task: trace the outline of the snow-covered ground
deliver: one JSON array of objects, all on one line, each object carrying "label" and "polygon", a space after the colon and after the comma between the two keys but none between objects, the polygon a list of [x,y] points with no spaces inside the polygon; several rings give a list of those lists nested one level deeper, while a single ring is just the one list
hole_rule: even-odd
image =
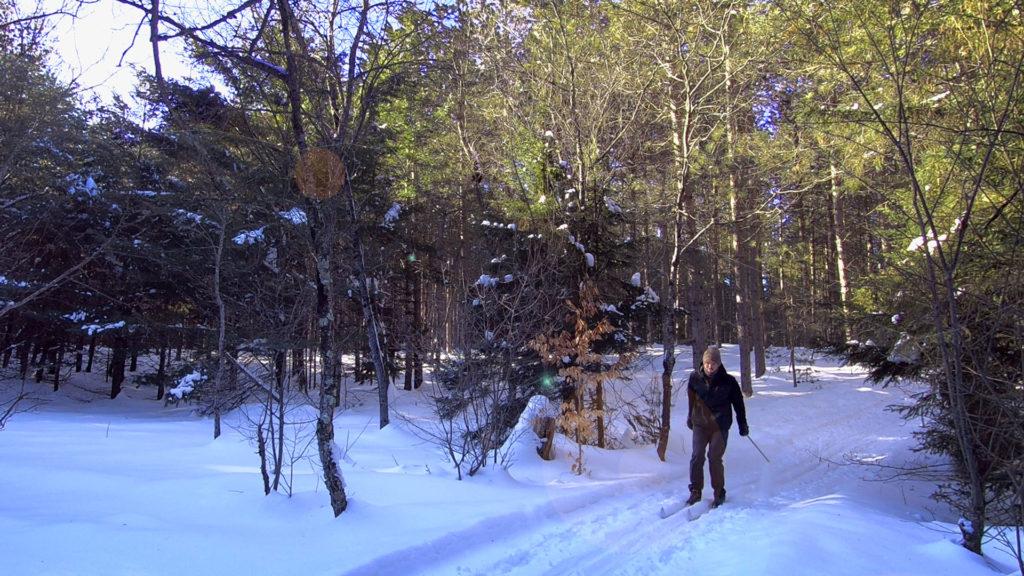
[{"label": "snow-covered ground", "polygon": [[[921,482],[881,482],[886,468],[850,463],[852,459],[892,466],[913,460],[913,427],[885,408],[905,401],[906,389],[867,386],[862,371],[804,353],[800,368],[813,370],[812,378],[793,389],[787,365],[755,381],[756,396],[746,401],[751,434],[771,463],[733,429],[726,456],[728,503],[690,522],[686,512],[661,520],[659,509],[686,496],[689,432],[685,427],[685,395],[678,398],[667,462],[659,461],[652,446],[610,451],[588,449],[585,476],[573,475],[567,443],[553,462],[541,461],[531,449],[519,450],[509,468],[493,467],[460,482],[440,451],[409,426],[429,413],[426,392],[393,391],[394,423],[378,431],[374,389],[349,389],[350,397],[363,402],[337,415],[338,444],[350,447],[343,468],[350,500],[349,511],[334,519],[316,470],[307,461],[295,464],[292,496],[263,494],[256,451],[238,430],[228,427],[221,438],[213,441],[211,421],[193,416],[189,407],[166,407],[149,399],[153,390],[128,387],[118,400],[105,399],[103,385],[79,374],[37,411],[16,415],[0,434],[0,573],[15,575],[184,575],[595,574],[793,575],[810,574],[967,576],[1017,573],[1011,558],[990,543],[984,559],[957,546],[956,516],[927,498],[933,487]],[[652,382],[661,366],[656,349],[639,361],[632,383]],[[678,380],[690,370],[688,351],[679,355]],[[726,368],[738,366],[735,347],[725,347]]]}]

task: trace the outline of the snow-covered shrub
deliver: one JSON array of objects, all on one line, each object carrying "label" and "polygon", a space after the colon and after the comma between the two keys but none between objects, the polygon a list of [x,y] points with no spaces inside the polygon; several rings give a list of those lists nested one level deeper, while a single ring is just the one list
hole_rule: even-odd
[{"label": "snow-covered shrub", "polygon": [[182,366],[168,372],[168,381],[175,384],[166,392],[165,404],[176,405],[182,402],[196,406],[196,411],[201,415],[213,414],[216,402],[222,412],[237,408],[245,401],[247,394],[246,388],[240,385],[237,368],[228,359],[225,368],[225,373],[219,391],[216,387],[217,360],[208,355],[195,364]]},{"label": "snow-covered shrub", "polygon": [[178,376],[171,379],[176,384],[167,391],[165,398],[165,405],[177,405],[182,402],[189,404],[200,399],[201,393],[197,391],[208,378],[201,369],[189,368],[184,368]]},{"label": "snow-covered shrub", "polygon": [[[873,341],[869,340],[864,342],[852,341],[831,350],[844,357],[848,362],[869,367],[870,373],[869,380],[876,383],[883,382],[887,385],[902,378],[913,378],[919,375],[923,367],[919,361],[911,362],[910,357],[907,353],[907,344],[901,344],[901,351],[896,351],[895,346],[888,347],[877,344]],[[920,350],[915,343],[916,357],[920,360]]]},{"label": "snow-covered shrub", "polygon": [[503,446],[509,438],[531,396],[555,394],[554,380],[533,351],[525,350],[519,354],[498,350],[499,346],[493,346],[477,349],[442,364],[435,372],[436,389],[432,397],[442,430],[436,436],[451,459],[460,477],[464,470],[472,476],[489,462],[499,463],[504,460]]}]

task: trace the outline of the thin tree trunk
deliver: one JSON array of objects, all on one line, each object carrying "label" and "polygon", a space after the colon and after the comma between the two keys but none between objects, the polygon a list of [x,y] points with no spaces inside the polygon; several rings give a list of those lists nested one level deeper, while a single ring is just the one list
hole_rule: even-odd
[{"label": "thin tree trunk", "polygon": [[130,355],[129,372],[133,373],[137,371],[139,350],[138,347],[138,338],[132,338],[130,346]]},{"label": "thin tree trunk", "polygon": [[414,312],[413,319],[413,353],[414,357],[413,366],[414,373],[413,378],[413,389],[419,389],[423,383],[423,364],[425,332],[423,324],[423,264],[416,263],[413,280],[413,308]]},{"label": "thin tree trunk", "polygon": [[19,371],[20,380],[26,380],[29,368],[30,360],[29,354],[30,352],[30,344],[27,340],[23,340],[18,347]]},{"label": "thin tree trunk", "polygon": [[43,361],[49,363],[47,374],[51,374],[55,373],[57,365],[57,358],[58,350],[62,347],[63,343],[58,340],[52,341],[51,346],[44,355]]},{"label": "thin tree trunk", "polygon": [[76,346],[75,353],[75,373],[81,373],[83,366],[83,357],[84,339],[84,335],[79,335]]},{"label": "thin tree trunk", "polygon": [[308,381],[305,369],[305,364],[304,360],[305,352],[305,348],[299,348],[297,349],[292,349],[292,370],[291,368],[292,375],[298,379],[299,390],[303,392],[308,392]]},{"label": "thin tree trunk", "polygon": [[748,216],[745,204],[747,189],[745,163],[736,157],[737,121],[736,115],[740,113],[734,105],[736,86],[733,74],[731,39],[726,41],[724,65],[727,103],[726,138],[726,163],[729,174],[729,195],[731,214],[733,222],[733,278],[736,309],[735,313],[736,333],[740,351],[740,384],[745,395],[749,396],[753,393],[750,362],[751,337],[750,333],[748,304],[744,299],[749,292],[747,280],[749,276],[743,266],[749,259],[748,239],[745,220]]},{"label": "thin tree trunk", "polygon": [[784,324],[784,333],[785,343],[788,348],[790,369],[794,388],[798,386],[795,363],[795,337],[793,333],[791,314],[794,307],[792,289],[787,290],[786,278],[784,273],[786,266],[786,253],[784,252],[780,258],[779,279],[779,293],[787,296],[782,304],[782,316]]},{"label": "thin tree trunk", "polygon": [[157,393],[156,400],[162,400],[166,391],[166,368],[169,352],[166,340],[166,336],[162,336],[162,341],[160,346],[158,370],[156,375],[158,389]]},{"label": "thin tree trunk", "polygon": [[[669,95],[669,110],[672,126],[672,145],[674,164],[675,197],[672,226],[672,244],[671,259],[666,268],[667,276],[666,292],[662,293],[662,334],[664,351],[662,381],[662,410],[657,452],[660,459],[665,462],[671,421],[672,379],[675,363],[676,323],[675,308],[678,297],[677,285],[681,264],[689,261],[687,249],[695,239],[695,233],[688,232],[693,212],[693,202],[690,180],[691,176],[690,155],[693,106],[688,93],[681,96],[674,92]],[[683,240],[685,234],[690,239],[684,247]],[[690,270],[689,276],[693,277],[694,271]]]},{"label": "thin tree trunk", "polygon": [[[411,391],[413,388],[413,367],[414,363],[413,352],[414,345],[413,342],[415,328],[414,326],[406,330],[404,345],[404,390]],[[412,292],[413,288],[412,275],[412,262],[407,260],[405,264],[403,272],[404,306],[404,313],[407,324],[413,324],[412,318],[414,314],[412,309],[413,305],[413,301]]]},{"label": "thin tree trunk", "polygon": [[357,344],[355,348],[354,358],[355,360],[355,371],[354,378],[356,385],[361,385],[363,381],[363,372],[362,367],[363,361],[361,345]]},{"label": "thin tree trunk", "polygon": [[159,46],[161,40],[160,31],[160,21],[161,17],[160,4],[160,0],[151,0],[149,19],[150,29],[150,41],[154,64],[154,76],[157,81],[157,88],[162,101],[166,93],[165,83],[162,69]]},{"label": "thin tree trunk", "polygon": [[[750,305],[748,301],[749,289],[749,273],[745,266],[749,261],[744,220],[746,214],[742,207],[740,198],[743,181],[734,174],[730,174],[730,203],[733,221],[733,287],[735,298],[735,315],[736,333],[740,356],[740,384],[744,394],[750,396],[753,392],[750,359],[751,348]],[[733,172],[741,169],[737,168]]]},{"label": "thin tree trunk", "polygon": [[[721,240],[719,236],[719,227],[712,228],[712,250],[710,254],[712,265],[711,291],[713,311],[713,342],[719,346],[723,341],[723,322],[725,317],[724,300],[724,284],[721,277],[720,258],[719,249],[721,245]],[[717,198],[718,191],[716,185],[712,191]],[[717,213],[712,217],[717,218]]]},{"label": "thin tree trunk", "polygon": [[50,341],[45,344],[40,346],[37,363],[36,378],[36,382],[42,382],[45,373],[53,373],[54,359],[54,354]]},{"label": "thin tree trunk", "polygon": [[389,408],[388,391],[390,380],[388,365],[385,361],[386,345],[384,332],[378,323],[374,306],[374,287],[368,274],[362,237],[362,227],[358,225],[358,214],[351,182],[347,180],[343,187],[346,195],[351,221],[351,238],[356,257],[356,276],[363,315],[366,324],[370,355],[374,365],[378,388],[379,410],[379,427],[383,428],[389,424]]},{"label": "thin tree trunk", "polygon": [[57,347],[54,353],[53,390],[55,392],[59,390],[61,374],[61,367],[63,362],[64,352],[64,346],[63,342],[58,342]]},{"label": "thin tree trunk", "polygon": [[276,419],[278,425],[273,466],[274,474],[272,487],[274,491],[278,490],[283,470],[284,448],[284,434],[286,399],[285,383],[286,377],[286,364],[287,356],[286,351],[280,350],[275,353],[275,379],[277,402],[275,408],[272,394],[268,413],[273,414],[277,410],[276,417],[270,419],[271,426]]},{"label": "thin tree trunk", "polygon": [[215,254],[213,286],[214,298],[217,309],[218,321],[217,368],[213,390],[214,439],[218,438],[221,434],[221,405],[222,401],[226,346],[225,342],[226,322],[226,308],[221,291],[221,274],[225,239],[228,220],[226,216],[221,220],[218,232]]},{"label": "thin tree trunk", "polygon": [[[264,429],[264,422],[260,421],[257,425],[257,442],[258,454],[260,458],[260,469],[263,482],[265,495],[269,495],[271,491],[271,487],[267,464],[268,460],[267,449],[266,451],[267,444]],[[273,403],[269,399],[267,403]],[[268,411],[273,408],[268,407]]]},{"label": "thin tree trunk", "polygon": [[120,394],[125,377],[125,371],[128,352],[128,341],[126,336],[119,334],[113,338],[113,348],[110,363],[110,367],[109,371],[111,379],[111,387],[110,398],[114,399]]},{"label": "thin tree trunk", "polygon": [[[314,251],[317,316],[320,351],[323,361],[322,371],[325,377],[320,388],[316,434],[324,482],[329,495],[334,516],[340,515],[347,507],[347,498],[338,460],[340,449],[334,444],[334,388],[338,384],[332,376],[337,359],[334,339],[335,315],[332,267],[336,215],[334,211],[336,203],[329,197],[323,200],[314,200],[311,205],[314,217],[310,219],[309,228]],[[293,18],[288,0],[277,0],[286,65],[286,80],[292,130],[301,154],[309,151],[302,119],[301,69],[292,47],[293,33]],[[350,100],[346,100],[346,116],[342,121],[342,128],[347,127]],[[361,266],[362,275],[357,279],[365,290],[365,267]],[[365,22],[361,22],[354,43],[358,43]],[[359,51],[355,48],[349,56],[350,67]],[[351,224],[356,231],[361,227],[354,217]],[[369,9],[364,1],[363,19]],[[355,74],[354,65],[351,74]]]},{"label": "thin tree trunk", "polygon": [[841,199],[841,184],[839,170],[834,159],[830,156],[830,177],[829,204],[831,219],[830,230],[834,247],[835,263],[841,307],[841,328],[844,341],[849,341],[851,337],[849,322],[849,291],[847,267],[844,245],[845,221]]},{"label": "thin tree trunk", "polygon": [[751,253],[750,271],[751,279],[749,283],[752,315],[751,323],[754,358],[754,378],[761,378],[766,372],[766,338],[764,326],[764,289],[762,267],[760,230],[758,226],[754,243],[754,249]]},{"label": "thin tree trunk", "polygon": [[661,320],[663,352],[662,375],[661,416],[657,446],[657,453],[661,461],[665,461],[666,457],[671,423],[671,413],[672,391],[673,386],[672,377],[676,360],[674,351],[676,326],[673,306],[675,287],[675,276],[672,264],[673,256],[666,248],[665,253],[664,269],[670,272],[662,275],[662,293],[661,304],[662,316]]},{"label": "thin tree trunk", "polygon": [[91,334],[88,352],[88,361],[84,372],[91,373],[94,361],[96,349],[97,340],[97,336],[95,334]]},{"label": "thin tree trunk", "polygon": [[[692,352],[694,367],[714,337],[715,310],[713,272],[709,266],[709,255],[701,250],[690,250],[689,255],[690,276],[688,290],[688,307],[691,313],[692,337]],[[696,233],[691,227],[690,234]]]},{"label": "thin tree trunk", "polygon": [[[799,242],[802,249],[800,257],[801,283],[803,297],[808,300],[797,319],[810,326],[814,326],[815,320],[814,310],[816,306],[813,282],[813,240],[808,231],[806,208],[806,200],[800,199],[797,213]],[[806,344],[805,340],[807,332],[806,327],[804,333],[805,337],[800,342]]]},{"label": "thin tree trunk", "polygon": [[3,368],[8,368],[12,354],[13,344],[13,334],[14,330],[13,323],[13,314],[4,324],[4,333],[0,357],[1,358],[0,365]]}]

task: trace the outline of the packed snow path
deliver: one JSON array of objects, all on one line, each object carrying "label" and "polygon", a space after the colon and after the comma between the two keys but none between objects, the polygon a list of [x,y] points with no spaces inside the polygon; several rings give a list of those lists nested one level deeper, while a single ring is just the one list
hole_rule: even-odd
[{"label": "packed snow path", "polygon": [[[772,461],[768,464],[750,443],[732,429],[726,458],[728,502],[692,522],[685,513],[659,519],[660,507],[687,497],[689,433],[675,434],[665,470],[653,470],[642,454],[599,453],[592,456],[592,468],[620,470],[620,477],[626,477],[632,466],[639,477],[599,486],[589,485],[587,502],[552,494],[551,502],[537,510],[512,513],[380,558],[355,570],[351,574],[387,574],[407,571],[442,574],[528,574],[633,575],[694,573],[701,574],[863,574],[883,570],[888,574],[966,574],[964,564],[956,561],[922,572],[917,541],[902,534],[901,526],[920,528],[934,504],[924,498],[932,487],[912,482],[893,484],[878,481],[884,470],[855,462],[897,465],[909,457],[911,427],[885,408],[904,399],[898,389],[889,390],[863,385],[863,372],[838,366],[817,367],[818,380],[793,388],[786,373],[763,378],[746,404],[753,434]],[[860,546],[872,548],[872,557],[884,556],[888,566],[865,569]],[[950,541],[947,552],[977,569],[976,559],[961,554]],[[882,512],[898,512],[896,519]]]},{"label": "packed snow path", "polygon": [[[990,544],[991,558],[976,557],[956,545],[955,516],[927,498],[934,486],[919,482],[881,482],[889,468],[912,460],[914,423],[907,423],[885,408],[907,401],[904,389],[865,386],[863,371],[803,352],[799,367],[811,376],[793,388],[787,368],[772,367],[755,385],[756,395],[746,402],[752,435],[771,460],[769,464],[733,427],[726,456],[728,502],[691,523],[685,514],[659,519],[661,505],[686,497],[690,433],[685,427],[685,398],[677,397],[667,462],[659,462],[652,445],[620,450],[586,450],[586,475],[570,472],[570,444],[562,438],[556,461],[542,462],[526,440],[507,470],[492,466],[460,483],[437,447],[417,436],[409,422],[430,422],[428,391],[393,393],[396,416],[384,430],[376,430],[375,390],[349,390],[355,405],[336,418],[338,443],[349,447],[344,467],[350,510],[333,519],[313,461],[298,460],[292,471],[293,495],[263,496],[257,459],[239,413],[228,416],[224,437],[212,441],[210,420],[194,417],[189,407],[165,408],[149,399],[151,390],[128,387],[117,401],[105,399],[101,374],[72,382],[36,412],[17,415],[0,434],[0,495],[0,554],[5,560],[4,573],[23,575],[114,574],[177,575],[283,574],[576,575],[856,574],[976,576],[1013,573],[1013,565]],[[661,360],[654,350],[638,364],[631,383],[655,383]],[[689,370],[688,353],[679,355],[675,382],[681,382]],[[724,349],[727,369],[738,365],[734,347]]]}]

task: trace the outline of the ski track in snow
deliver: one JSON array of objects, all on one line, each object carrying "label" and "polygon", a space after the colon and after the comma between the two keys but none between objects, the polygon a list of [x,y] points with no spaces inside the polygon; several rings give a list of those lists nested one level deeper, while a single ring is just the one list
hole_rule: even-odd
[{"label": "ski track in snow", "polygon": [[[436,449],[397,418],[385,429],[373,431],[375,390],[352,389],[353,408],[336,418],[338,437],[353,437],[344,467],[351,498],[351,510],[337,520],[330,516],[315,469],[297,469],[295,497],[256,495],[259,472],[249,444],[235,431],[211,443],[207,422],[189,415],[191,407],[165,409],[137,399],[89,402],[104,397],[101,389],[66,386],[65,401],[16,418],[0,438],[6,460],[0,480],[8,499],[0,507],[0,525],[9,537],[0,546],[12,563],[11,574],[329,574],[526,575],[795,575],[988,576],[1013,570],[972,555],[955,544],[955,516],[939,511],[941,524],[929,522],[936,505],[927,498],[934,486],[923,482],[873,482],[881,469],[849,463],[854,457],[895,467],[911,461],[917,423],[904,421],[885,407],[907,401],[905,390],[865,386],[863,371],[836,366],[836,359],[801,359],[801,370],[813,369],[811,380],[793,388],[787,371],[777,369],[754,381],[755,396],[746,402],[751,433],[770,463],[732,426],[726,459],[728,497],[725,505],[691,521],[685,510],[662,520],[660,508],[687,498],[690,433],[685,427],[686,397],[680,389],[689,371],[688,352],[679,354],[673,379],[677,384],[667,462],[658,462],[653,446],[618,450],[586,449],[586,474],[580,478],[569,471],[574,444],[560,435],[555,462],[541,462],[528,438],[511,459],[511,468],[492,466],[461,483],[440,460]],[[660,382],[660,356],[654,347],[636,364],[633,383],[616,392],[636,392],[635,383]],[[396,393],[392,410],[413,420],[429,414],[430,404],[424,393]],[[738,366],[735,345],[724,348],[727,367]],[[117,542],[118,551],[91,545],[92,539]],[[701,506],[707,506],[712,496],[708,485]],[[56,553],[46,542],[66,542]]]},{"label": "ski track in snow", "polygon": [[[541,510],[487,519],[483,522],[410,549],[400,550],[349,573],[354,575],[394,573],[455,574],[462,576],[499,574],[638,575],[675,573],[687,566],[699,565],[702,550],[721,535],[741,533],[751,520],[807,499],[827,497],[845,484],[863,481],[869,470],[843,460],[878,443],[870,436],[848,434],[859,422],[869,426],[886,420],[887,430],[878,429],[881,437],[904,425],[895,414],[884,415],[884,406],[901,398],[872,388],[851,386],[828,395],[815,395],[820,386],[812,383],[794,389],[777,381],[786,379],[784,374],[755,382],[755,396],[746,402],[753,436],[773,460],[769,465],[734,425],[730,432],[726,462],[728,499],[726,504],[691,521],[684,510],[663,520],[659,515],[662,505],[686,497],[688,484],[689,434],[683,436],[686,446],[670,453],[669,465],[676,477],[641,480],[557,501]],[[836,394],[881,394],[880,402],[841,402],[842,411],[829,404]],[[863,375],[846,368],[827,367],[832,378],[862,381]],[[779,434],[758,426],[760,417],[783,431]],[[502,539],[489,538],[498,526]],[[703,496],[710,500],[708,485]],[[794,430],[805,434],[792,436]]]}]

